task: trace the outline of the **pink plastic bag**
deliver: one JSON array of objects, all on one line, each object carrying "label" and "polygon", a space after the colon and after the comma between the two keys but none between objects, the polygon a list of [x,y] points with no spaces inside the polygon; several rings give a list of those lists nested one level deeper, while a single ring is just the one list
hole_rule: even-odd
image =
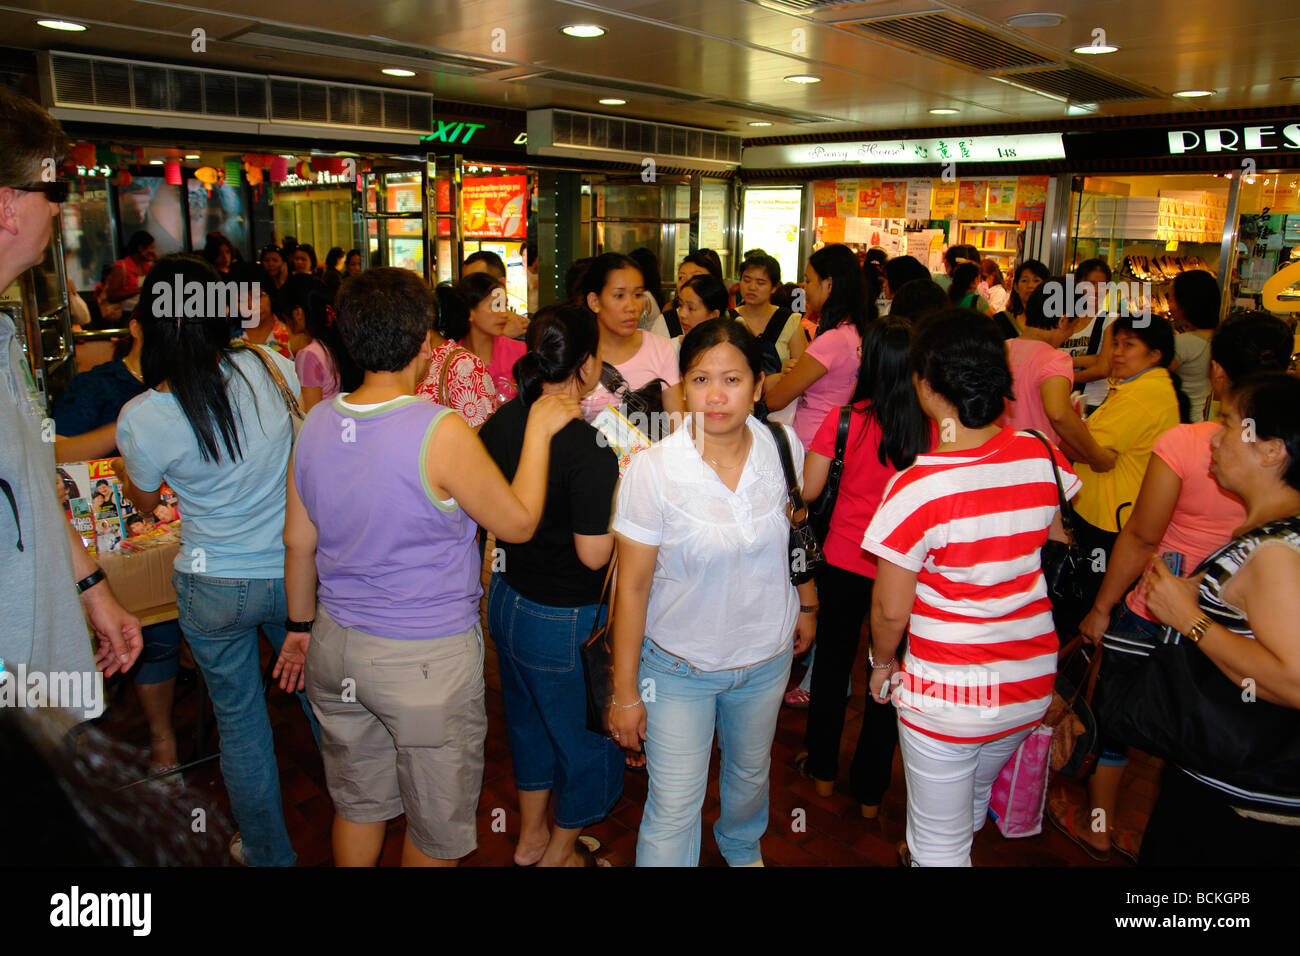
[{"label": "pink plastic bag", "polygon": [[993,785],[989,806],[989,811],[1003,836],[1010,838],[1033,836],[1041,832],[1049,772],[1049,761],[1053,730],[1045,725],[1039,725],[1023,741],[1004,767]]}]

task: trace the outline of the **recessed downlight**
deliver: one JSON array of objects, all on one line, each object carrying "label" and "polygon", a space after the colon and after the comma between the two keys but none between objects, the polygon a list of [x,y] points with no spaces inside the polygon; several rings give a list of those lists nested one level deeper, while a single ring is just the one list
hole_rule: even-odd
[{"label": "recessed downlight", "polygon": [[578,38],[597,38],[605,35],[606,31],[604,28],[594,24],[569,24],[561,28],[561,32],[568,36]]},{"label": "recessed downlight", "polygon": [[1181,98],[1199,98],[1214,95],[1214,90],[1196,89],[1190,89],[1186,90],[1176,91],[1171,95]]},{"label": "recessed downlight", "polygon": [[598,101],[601,105],[612,106],[619,106],[626,105],[627,101],[620,98],[608,97],[599,99]]},{"label": "recessed downlight", "polygon": [[385,68],[380,71],[386,75],[396,77],[412,77],[416,75],[414,71],[401,68]]},{"label": "recessed downlight", "polygon": [[1088,44],[1073,48],[1074,53],[1080,55],[1102,55],[1116,52],[1120,49],[1115,46],[1107,44]]},{"label": "recessed downlight", "polygon": [[773,125],[771,122],[765,121],[750,121],[747,126],[754,127],[769,127]]},{"label": "recessed downlight", "polygon": [[54,19],[37,19],[37,24],[44,28],[67,32],[83,32],[87,30],[86,26],[82,24],[69,21]]},{"label": "recessed downlight", "polygon": [[1005,25],[1016,27],[1050,27],[1059,25],[1066,19],[1064,15],[1052,12],[1032,12],[1010,16],[1004,21]]},{"label": "recessed downlight", "polygon": [[786,76],[785,75],[784,80],[791,83],[804,85],[817,83],[821,82],[821,78],[817,76],[809,74],[795,74]]},{"label": "recessed downlight", "polygon": [[954,115],[959,113],[959,110],[952,108],[935,108],[929,110],[929,113],[933,115]]}]

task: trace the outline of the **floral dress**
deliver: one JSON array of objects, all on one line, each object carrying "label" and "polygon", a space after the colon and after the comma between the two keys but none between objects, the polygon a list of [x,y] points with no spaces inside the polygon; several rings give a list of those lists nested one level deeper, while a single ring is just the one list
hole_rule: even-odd
[{"label": "floral dress", "polygon": [[[447,341],[432,352],[429,372],[417,388],[417,395],[425,400],[452,408],[473,428],[482,425],[498,409],[497,391],[487,365],[479,358],[453,341]],[[443,387],[443,369],[446,368],[445,383]],[[444,386],[446,394],[441,394]]]}]

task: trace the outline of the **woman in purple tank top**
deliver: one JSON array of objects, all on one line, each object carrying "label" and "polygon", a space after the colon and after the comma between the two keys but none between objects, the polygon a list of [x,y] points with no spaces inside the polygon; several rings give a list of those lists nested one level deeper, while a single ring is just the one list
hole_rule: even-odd
[{"label": "woman in purple tank top", "polygon": [[452,865],[476,848],[475,817],[482,776],[486,721],[478,604],[482,593],[476,535],[479,524],[505,542],[527,541],[543,516],[551,436],[580,415],[576,399],[548,395],[531,406],[520,463],[512,484],[507,482],[477,437],[450,409],[415,398],[430,363],[429,321],[435,302],[427,283],[409,270],[376,267],[342,288],[337,306],[339,328],[349,351],[365,375],[360,388],[314,407],[303,427],[290,466],[285,533],[285,574],[291,632],[274,670],[283,687],[304,687],[319,718],[327,783],[335,806],[333,848],[336,865],[376,865],[389,818],[406,813],[403,865]]}]

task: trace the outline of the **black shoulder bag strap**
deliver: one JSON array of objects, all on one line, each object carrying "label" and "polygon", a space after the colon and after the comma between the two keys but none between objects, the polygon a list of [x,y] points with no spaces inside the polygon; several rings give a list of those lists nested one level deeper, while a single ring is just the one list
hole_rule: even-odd
[{"label": "black shoulder bag strap", "polygon": [[760,338],[774,345],[779,341],[780,335],[792,314],[789,310],[783,307],[779,307],[769,320]]},{"label": "black shoulder bag strap", "polygon": [[787,486],[789,500],[793,513],[798,513],[805,510],[805,504],[794,468],[793,457],[788,437],[783,426],[777,423],[767,422],[767,426],[771,431],[775,441],[781,462]]},{"label": "black shoulder bag strap", "polygon": [[1052,470],[1056,485],[1063,527],[1068,540],[1073,545],[1073,534],[1072,530],[1073,512],[1071,504],[1064,494],[1063,488],[1053,452],[1053,447],[1049,439],[1042,433],[1035,429],[1026,429],[1029,433],[1035,436],[1044,446],[1047,452],[1048,463]]},{"label": "black shoulder bag strap", "polygon": [[669,332],[669,337],[672,338],[682,334],[682,329],[676,309],[670,309],[662,313],[664,320]]},{"label": "black shoulder bag strap", "polygon": [[1100,354],[1105,332],[1107,316],[1102,313],[1095,317],[1086,355],[1096,355]]}]

